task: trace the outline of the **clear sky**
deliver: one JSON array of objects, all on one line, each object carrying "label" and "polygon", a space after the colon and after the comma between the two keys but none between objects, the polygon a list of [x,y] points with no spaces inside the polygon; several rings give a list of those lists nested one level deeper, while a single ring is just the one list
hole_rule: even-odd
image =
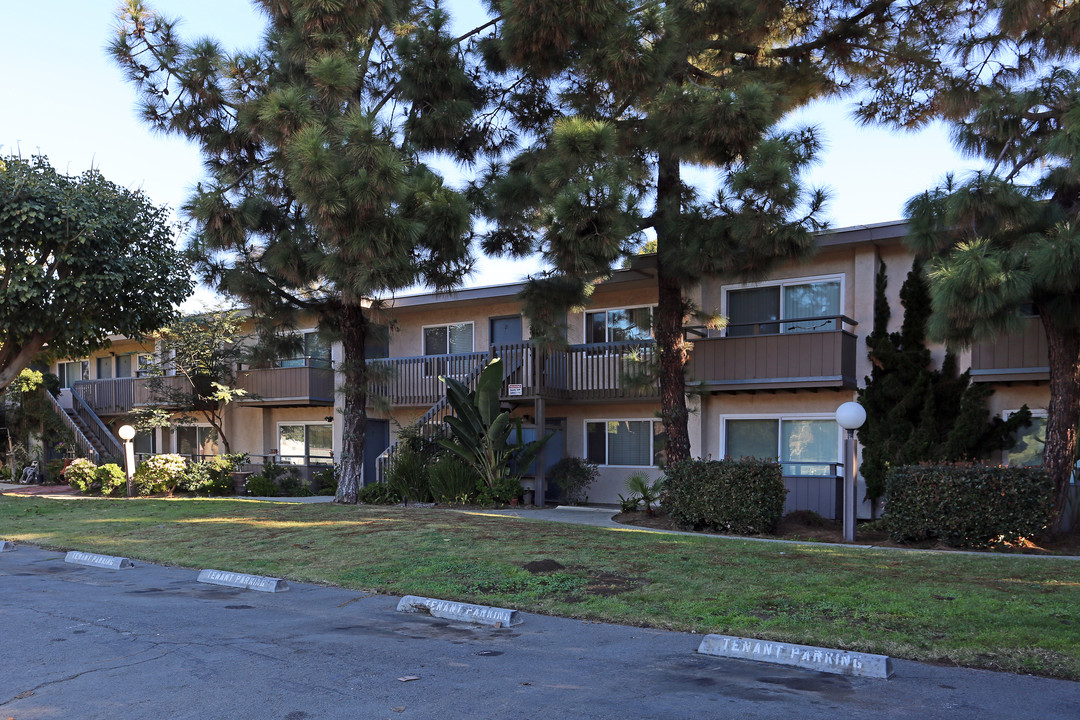
[{"label": "clear sky", "polygon": [[[0,0],[0,16],[5,32],[0,47],[0,153],[46,154],[59,170],[75,174],[95,165],[112,182],[144,190],[156,203],[178,208],[203,173],[197,148],[178,137],[153,133],[138,118],[135,93],[105,51],[113,34],[119,0],[56,0],[36,3]],[[808,180],[831,191],[826,215],[834,228],[898,220],[907,198],[938,183],[948,171],[962,173],[976,165],[956,155],[943,128],[934,126],[915,134],[860,126],[848,119],[851,103],[838,102],[807,108],[795,120],[822,129],[826,152]],[[183,38],[213,36],[229,49],[253,47],[261,34],[264,21],[247,0],[147,0],[147,4],[170,17],[181,17],[180,33]],[[536,267],[533,263],[481,262],[469,285],[514,282]],[[451,0],[449,6],[458,26],[468,30],[480,16],[476,0]]]}]

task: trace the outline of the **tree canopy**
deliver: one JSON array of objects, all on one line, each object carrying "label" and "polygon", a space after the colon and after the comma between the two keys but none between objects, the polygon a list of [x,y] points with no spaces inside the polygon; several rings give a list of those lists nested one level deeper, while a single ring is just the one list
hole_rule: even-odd
[{"label": "tree canopy", "polygon": [[933,106],[951,125],[957,146],[987,161],[987,170],[961,180],[949,177],[941,186],[913,198],[907,206],[911,248],[930,258],[927,269],[934,306],[929,329],[935,338],[961,344],[1013,331],[1025,316],[1038,315],[1048,339],[1050,386],[1044,464],[1057,486],[1057,514],[1061,516],[1078,450],[1077,434],[1080,423],[1080,25],[1080,7],[1074,3],[1001,1],[954,43],[955,62],[941,67],[940,91],[933,95]]},{"label": "tree canopy", "polygon": [[129,190],[107,180],[95,169],[74,177],[58,173],[42,155],[26,159],[11,156],[0,158],[0,385],[2,391],[44,347],[57,357],[79,357],[106,346],[110,334],[138,337],[168,323],[192,288],[188,267],[174,248],[174,234],[165,208],[153,205],[142,192]]},{"label": "tree canopy", "polygon": [[994,390],[988,383],[970,383],[969,372],[959,373],[956,354],[947,350],[939,369],[934,368],[930,349],[926,345],[928,320],[931,313],[929,288],[920,263],[916,261],[901,288],[900,299],[904,311],[901,330],[891,333],[886,330],[891,314],[886,296],[887,268],[882,262],[876,281],[873,330],[866,339],[873,370],[859,393],[859,401],[867,411],[866,423],[857,431],[863,450],[859,471],[866,481],[866,494],[869,499],[878,500],[884,494],[886,477],[890,468],[922,462],[975,461],[1015,440],[1015,432],[1031,421],[1031,413],[1026,407],[1004,419],[990,417],[985,403]]},{"label": "tree canopy", "polygon": [[448,18],[437,3],[391,0],[327,3],[316,0],[290,0],[260,4],[270,23],[260,48],[230,55],[211,39],[182,42],[169,22],[134,0],[123,10],[112,53],[141,93],[146,121],[156,128],[187,137],[201,146],[208,174],[184,208],[195,223],[191,249],[205,278],[225,293],[244,299],[261,318],[286,319],[302,312],[318,317],[321,332],[342,342],[344,440],[337,501],[355,503],[362,469],[367,393],[366,341],[372,321],[372,300],[418,284],[448,289],[470,268],[471,206],[463,195],[449,188],[424,160],[425,153],[444,152],[466,160],[475,152],[472,117],[480,92],[447,28]]},{"label": "tree canopy", "polygon": [[232,402],[249,394],[239,386],[237,368],[249,358],[244,344],[243,317],[237,311],[211,311],[204,313],[180,318],[153,333],[158,348],[153,362],[140,368],[147,377],[148,404],[135,409],[136,425],[141,429],[194,423],[199,418],[210,424],[226,455],[232,451],[225,428],[224,417]]},{"label": "tree canopy", "polygon": [[[814,128],[777,129],[784,115],[813,99],[861,85],[899,118],[920,110],[904,106],[908,98],[927,92],[926,82],[940,50],[942,27],[965,3],[812,1],[752,2],[741,0],[640,3],[623,0],[531,2],[509,0],[488,3],[501,16],[496,35],[480,43],[489,66],[511,90],[502,105],[518,142],[516,155],[492,164],[482,181],[484,209],[494,223],[482,242],[488,254],[543,253],[556,277],[533,278],[546,302],[533,319],[534,333],[557,339],[563,310],[581,308],[593,285],[648,238],[656,238],[658,302],[652,332],[660,349],[659,386],[670,462],[689,457],[684,370],[687,354],[683,322],[699,310],[690,301],[688,290],[705,276],[747,280],[760,279],[780,260],[804,257],[814,249],[812,231],[819,227],[824,193],[804,189],[799,174],[812,162],[820,140]],[[719,189],[714,195],[701,192],[685,179],[694,167],[710,172]]]}]

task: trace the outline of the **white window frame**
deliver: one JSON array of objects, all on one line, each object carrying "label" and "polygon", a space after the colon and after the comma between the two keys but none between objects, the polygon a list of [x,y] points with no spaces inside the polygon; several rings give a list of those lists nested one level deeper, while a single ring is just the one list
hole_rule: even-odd
[{"label": "white window frame", "polygon": [[[588,423],[627,422],[650,422],[650,447],[649,456],[654,458],[656,453],[655,440],[656,436],[655,429],[655,424],[661,422],[657,417],[626,417],[616,418],[609,417],[605,418],[588,418],[583,421],[583,449],[581,457],[587,460],[588,456]],[[606,463],[609,458],[608,445],[605,441],[605,464],[597,463],[598,467],[610,468],[655,469],[656,465],[614,465]]]},{"label": "white window frame", "polygon": [[[1033,420],[1037,418],[1048,419],[1048,411],[1044,408],[1029,408]],[[1006,409],[1001,411],[1000,416],[1001,420],[1007,420],[1010,415],[1014,413],[1019,412],[1020,408]],[[1009,466],[1009,450],[1006,448],[1002,450],[1002,465]]]},{"label": "white window frame", "polygon": [[[777,462],[783,464],[780,453],[780,442],[782,438],[782,421],[814,420],[832,420],[836,426],[837,432],[836,455],[836,464],[839,472],[843,461],[843,443],[844,437],[841,426],[835,422],[836,417],[835,413],[790,413],[786,414],[768,413],[740,414],[729,414],[719,415],[719,439],[720,457],[726,460],[729,456],[727,450],[726,424],[727,420],[772,420],[776,421],[778,428]],[[821,477],[819,476],[798,476],[802,477]],[[789,464],[799,464],[794,461]]]},{"label": "white window frame", "polygon": [[421,356],[428,357],[438,357],[438,355],[427,356],[425,352],[425,334],[427,329],[436,328],[447,328],[447,352],[439,355],[452,355],[457,353],[449,353],[449,328],[452,326],[462,326],[467,325],[472,326],[472,337],[471,348],[468,352],[476,352],[476,341],[475,322],[471,320],[466,321],[450,322],[422,325],[420,343]]},{"label": "white window frame", "polygon": [[[832,274],[767,280],[756,283],[730,284],[721,286],[721,315],[727,319],[729,305],[728,296],[731,291],[754,289],[777,286],[781,287],[781,292],[779,309],[781,317],[774,322],[779,324],[780,332],[784,334],[783,299],[783,286],[800,285],[839,281],[840,309],[839,315],[846,315],[845,309],[846,303],[846,273]],[[726,327],[723,331],[723,336],[727,336]],[[841,330],[844,323],[840,323]]]},{"label": "white window frame", "polygon": [[[276,427],[275,442],[278,446],[276,455],[279,459],[283,457],[298,457],[294,455],[283,455],[280,448],[281,430],[282,426],[309,426],[314,425],[328,427],[331,432],[331,454],[330,463],[326,466],[332,465],[334,461],[333,450],[333,437],[334,423],[329,423],[324,420],[297,420],[293,421],[283,420],[276,423]],[[310,461],[310,449],[308,443],[307,431],[305,428],[305,449],[302,466],[313,465]]]},{"label": "white window frame", "polygon": [[[86,363],[86,380],[90,380],[91,368],[90,357],[82,358],[70,360],[62,360],[57,362],[56,374],[61,381],[61,387],[73,388],[73,383],[67,381],[66,374],[66,366],[64,369],[64,377],[60,379],[60,375],[61,365],[65,366],[68,364],[81,363]],[[84,381],[81,371],[79,381]]]},{"label": "white window frame", "polygon": [[[598,313],[607,313],[612,311],[629,310],[635,310],[645,308],[650,308],[650,323],[649,334],[650,338],[654,337],[653,327],[652,326],[655,321],[655,315],[657,304],[648,304],[628,305],[593,308],[589,308],[583,311],[582,316],[582,344],[589,344],[588,339],[588,315]],[[612,342],[610,339],[610,325],[605,318],[605,342]]]}]

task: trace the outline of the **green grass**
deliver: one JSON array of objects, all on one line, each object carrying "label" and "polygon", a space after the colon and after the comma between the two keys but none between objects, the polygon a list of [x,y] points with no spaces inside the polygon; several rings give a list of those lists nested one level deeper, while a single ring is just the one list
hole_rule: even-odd
[{"label": "green grass", "polygon": [[[541,613],[703,633],[714,632],[886,654],[895,657],[1080,680],[1080,562],[1065,559],[875,550],[806,544],[776,544],[598,528],[419,509],[275,504],[209,499],[49,500],[0,496],[0,538],[57,549],[79,549],[195,568],[216,568],[395,594],[412,594],[511,607]],[[538,575],[523,569],[528,562],[546,559],[556,560],[564,569]]]}]

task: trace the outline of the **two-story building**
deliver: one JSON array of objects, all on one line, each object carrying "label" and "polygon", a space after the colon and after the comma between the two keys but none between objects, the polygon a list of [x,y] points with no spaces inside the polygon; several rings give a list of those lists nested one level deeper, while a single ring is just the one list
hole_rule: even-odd
[{"label": "two-story building", "polygon": [[[502,402],[535,434],[539,428],[556,433],[546,450],[546,466],[569,454],[598,464],[601,476],[588,493],[591,503],[615,503],[631,473],[659,474],[665,442],[656,383],[646,370],[655,353],[650,322],[657,299],[654,262],[646,255],[596,288],[589,306],[566,317],[568,348],[550,352],[530,344],[528,320],[521,315],[520,283],[399,297],[385,301],[395,325],[371,389],[364,482],[378,477],[400,427],[416,422],[438,423],[447,411],[441,374],[470,382],[492,357],[503,358]],[[724,329],[687,328],[691,348],[687,376],[692,454],[701,457],[772,457],[782,462],[789,491],[787,509],[812,509],[828,517],[836,516],[843,436],[834,418],[837,406],[852,399],[871,371],[865,340],[873,325],[875,277],[882,263],[886,264],[893,330],[902,322],[899,289],[913,262],[902,241],[902,222],[820,232],[817,254],[807,262],[783,264],[767,280],[750,285],[711,279],[694,289],[691,299],[705,311],[717,311],[728,319]],[[312,333],[304,357],[241,373],[242,383],[253,395],[230,409],[231,445],[258,460],[271,455],[304,467],[328,462],[341,443],[334,366],[340,359],[340,347],[328,348]],[[959,355],[960,367],[971,367],[972,381],[993,383],[989,412],[1001,415],[1026,404],[1038,419],[1021,444],[1025,451],[1004,461],[1037,463],[1048,396],[1046,344],[1037,318],[1019,335],[976,345]],[[66,401],[100,419],[97,432],[108,432],[134,407],[145,402],[139,379],[140,354],[154,349],[118,338],[107,352],[61,364],[55,368],[73,398]],[[140,451],[204,454],[216,451],[207,427],[182,426],[140,438]]]}]

